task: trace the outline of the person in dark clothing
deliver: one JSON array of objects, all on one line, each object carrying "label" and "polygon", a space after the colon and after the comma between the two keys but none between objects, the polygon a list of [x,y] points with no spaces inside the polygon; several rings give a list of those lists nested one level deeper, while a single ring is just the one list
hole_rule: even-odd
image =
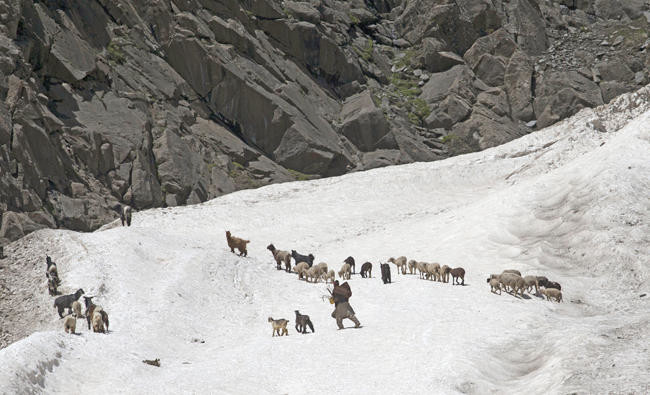
[{"label": "person in dark clothing", "polygon": [[332,298],[334,299],[335,309],[331,314],[332,318],[335,318],[339,329],[343,329],[343,319],[351,319],[355,324],[355,328],[360,327],[360,323],[356,317],[354,311],[348,302],[352,294],[349,284],[346,282],[339,286],[339,281],[335,281],[332,293]]}]

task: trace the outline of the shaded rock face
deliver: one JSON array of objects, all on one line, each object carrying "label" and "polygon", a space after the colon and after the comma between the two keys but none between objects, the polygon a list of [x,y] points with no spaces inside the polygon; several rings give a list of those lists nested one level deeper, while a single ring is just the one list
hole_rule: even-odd
[{"label": "shaded rock face", "polygon": [[90,231],[117,217],[114,207],[123,202],[137,209],[198,203],[236,190],[305,178],[323,177],[394,164],[434,160],[503,143],[531,131],[527,124],[549,125],[587,106],[596,106],[649,81],[647,1],[621,1],[355,0],[349,1],[209,0],[155,1],[98,0],[93,2],[0,0],[0,246],[38,229],[58,227]]}]

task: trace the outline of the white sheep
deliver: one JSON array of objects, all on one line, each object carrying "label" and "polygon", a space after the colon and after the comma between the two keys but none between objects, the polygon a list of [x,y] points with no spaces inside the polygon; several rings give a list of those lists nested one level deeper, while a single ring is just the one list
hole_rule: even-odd
[{"label": "white sheep", "polygon": [[429,279],[434,280],[438,280],[439,282],[440,276],[440,264],[438,263],[427,263],[426,266],[427,273],[426,278]]},{"label": "white sheep", "polygon": [[73,316],[76,318],[78,318],[82,317],[81,310],[81,305],[79,301],[74,301],[72,305]]},{"label": "white sheep", "polygon": [[494,278],[490,278],[492,279],[488,279],[488,281],[491,287],[491,292],[496,293],[496,290],[500,291],[499,292],[499,296],[501,293],[501,284],[498,279]]},{"label": "white sheep", "polygon": [[514,291],[515,295],[521,288],[521,293],[523,297],[523,289],[525,289],[525,283],[523,279],[516,274],[512,273],[503,273],[499,275],[492,275],[491,278],[496,278],[501,284],[507,292]]},{"label": "white sheep", "polygon": [[402,274],[406,274],[407,259],[405,256],[401,256],[397,258],[392,257],[388,259],[388,261],[393,263],[396,265],[398,274],[401,272]]},{"label": "white sheep", "polygon": [[449,277],[451,270],[451,268],[447,265],[443,265],[440,269],[439,271],[440,275],[440,281],[446,283],[450,282],[449,281]]},{"label": "white sheep", "polygon": [[301,262],[297,264],[291,269],[298,274],[298,278],[301,279],[304,277],[305,273],[309,268],[309,264],[305,262]]},{"label": "white sheep", "polygon": [[505,270],[501,273],[508,273],[515,274],[521,277],[521,272],[517,270],[513,269],[508,269],[506,270]]},{"label": "white sheep", "polygon": [[323,274],[322,277],[326,284],[328,281],[329,280],[332,284],[335,280],[335,273],[333,269],[330,269],[328,272]]},{"label": "white sheep", "polygon": [[318,282],[321,276],[321,273],[318,267],[314,266],[310,268],[305,272],[305,278],[307,282],[310,282],[310,279],[312,280],[311,282]]},{"label": "white sheep", "polygon": [[523,278],[526,284],[526,289],[528,293],[531,293],[533,286],[535,290],[535,294],[539,294],[539,285],[537,277],[529,275],[524,277]]},{"label": "white sheep", "polygon": [[342,265],[341,269],[338,273],[339,277],[345,280],[349,280],[351,275],[351,266],[347,263],[346,263]]},{"label": "white sheep", "polygon": [[408,262],[408,266],[409,274],[415,274],[417,265],[417,261],[413,260],[409,260]]},{"label": "white sheep", "polygon": [[543,288],[542,290],[541,288],[541,293],[546,296],[548,300],[555,299],[559,304],[562,300],[562,293],[560,290],[553,288]]},{"label": "white sheep", "polygon": [[420,275],[420,279],[424,279],[426,274],[427,274],[427,270],[426,267],[427,263],[418,261],[416,264],[417,270],[418,270]]},{"label": "white sheep", "polygon": [[328,271],[328,264],[324,262],[322,262],[314,266],[318,268],[320,276],[321,275],[326,274]]},{"label": "white sheep", "polygon": [[64,329],[66,333],[75,334],[76,326],[76,318],[73,316],[69,315],[65,317],[64,324]]},{"label": "white sheep", "polygon": [[93,332],[96,332],[105,333],[104,323],[102,317],[102,308],[98,306],[94,309],[92,317],[92,322]]}]

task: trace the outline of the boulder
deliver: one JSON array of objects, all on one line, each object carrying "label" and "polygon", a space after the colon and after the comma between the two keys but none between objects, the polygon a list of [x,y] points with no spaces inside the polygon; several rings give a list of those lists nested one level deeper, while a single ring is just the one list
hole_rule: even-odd
[{"label": "boulder", "polygon": [[510,108],[506,92],[500,88],[492,88],[478,94],[476,103],[474,107],[475,110],[482,106],[497,116],[508,118],[510,113]]},{"label": "boulder", "polygon": [[318,10],[311,4],[307,2],[286,1],[284,4],[285,9],[288,13],[296,18],[296,19],[313,23],[314,24],[320,24],[320,14]]},{"label": "boulder", "polygon": [[429,79],[422,88],[421,98],[431,103],[440,101],[446,97],[449,93],[449,91],[454,83],[460,79],[464,78],[468,71],[467,67],[458,65],[446,71],[437,73],[431,74]]},{"label": "boulder", "polygon": [[11,120],[11,116],[6,106],[3,102],[0,102],[0,146],[10,143],[12,130]]},{"label": "boulder", "polygon": [[546,28],[543,16],[538,4],[538,0],[514,0],[508,3],[510,17],[511,33],[515,34],[518,47],[529,55],[539,55],[545,51],[549,44],[546,34]]},{"label": "boulder", "polygon": [[366,9],[362,8],[352,8],[349,14],[351,18],[359,24],[359,25],[364,26],[371,24],[377,21],[379,19],[375,15]]},{"label": "boulder", "polygon": [[155,139],[153,151],[156,159],[158,178],[161,184],[161,190],[165,193],[170,193],[180,197],[179,204],[184,202],[199,179],[203,164],[202,157],[190,147],[199,145],[193,143],[191,136],[183,138],[176,133],[169,129],[165,129],[161,138]]},{"label": "boulder", "polygon": [[506,67],[504,78],[504,84],[510,105],[512,117],[526,122],[534,119],[533,104],[532,80],[534,69],[534,64],[532,59],[522,51],[516,51],[510,58]]},{"label": "boulder", "polygon": [[477,77],[490,86],[494,87],[503,85],[507,59],[489,54],[485,54],[480,57],[479,62],[473,70],[477,76]]},{"label": "boulder", "polygon": [[393,135],[387,136],[390,131],[390,127],[381,109],[376,107],[372,99],[370,92],[366,90],[347,99],[343,105],[340,117],[342,124],[340,128],[341,133],[346,137],[360,150],[364,152],[372,151],[379,148],[386,149],[397,148]]},{"label": "boulder", "polygon": [[25,235],[25,231],[23,227],[23,223],[27,217],[25,214],[13,212],[12,211],[2,213],[2,222],[0,228],[0,238],[4,238],[10,240],[16,240]]},{"label": "boulder", "polygon": [[450,135],[454,136],[451,141],[458,140],[449,148],[460,153],[464,152],[468,149],[473,150],[481,150],[502,144],[522,136],[528,132],[528,130],[522,130],[507,117],[499,116],[485,106],[478,104],[474,109],[470,117],[465,121],[455,124]]},{"label": "boulder", "polygon": [[634,80],[634,72],[626,64],[619,60],[612,60],[610,61],[597,63],[595,66],[598,72],[598,75],[602,81],[617,81],[628,82]]},{"label": "boulder", "polygon": [[469,50],[465,53],[463,57],[471,69],[474,70],[480,65],[482,56],[487,55],[504,59],[508,59],[513,54],[517,47],[510,34],[504,29],[499,29],[491,34],[477,39]]},{"label": "boulder", "polygon": [[603,101],[605,103],[609,103],[613,99],[619,96],[624,93],[628,92],[631,90],[627,84],[617,81],[604,81],[599,84],[602,95]]},{"label": "boulder", "polygon": [[429,71],[435,73],[445,71],[457,65],[465,63],[464,62],[463,58],[459,56],[452,52],[444,51],[440,51],[436,52],[428,52],[424,54],[423,61],[423,66]]},{"label": "boulder", "polygon": [[591,80],[574,71],[568,72],[554,72],[546,73],[542,78],[538,79],[535,91],[534,108],[538,123],[537,124],[538,128],[543,128],[574,114],[584,107],[594,107],[603,104],[603,99],[598,85]]},{"label": "boulder", "polygon": [[250,8],[250,12],[254,15],[261,18],[266,19],[278,19],[284,17],[282,11],[275,1],[271,0],[251,0],[247,3],[251,4]]},{"label": "boulder", "polygon": [[395,27],[399,35],[412,44],[417,44],[427,37],[432,37],[444,42],[449,50],[461,55],[469,48],[479,35],[474,29],[470,21],[462,16],[460,8],[456,3],[450,4],[433,4],[428,0],[414,0],[405,3],[403,11],[395,21]]},{"label": "boulder", "polygon": [[45,130],[32,122],[25,122],[22,124],[15,124],[13,130],[14,136],[12,146],[18,160],[24,164],[24,183],[27,187],[32,188],[43,198],[46,190],[51,185],[55,186],[58,190],[65,191],[68,189],[69,182],[67,177],[63,159],[58,149],[56,149]]},{"label": "boulder", "polygon": [[595,0],[593,9],[596,15],[601,18],[608,19],[613,19],[618,20],[622,18],[627,15],[624,8],[623,9],[622,3],[626,3],[631,0],[626,0],[622,2],[618,0]]}]

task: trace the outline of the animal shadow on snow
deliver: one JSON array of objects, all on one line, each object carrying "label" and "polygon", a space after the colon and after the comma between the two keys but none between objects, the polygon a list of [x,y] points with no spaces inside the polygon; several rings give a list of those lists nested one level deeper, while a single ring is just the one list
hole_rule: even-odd
[{"label": "animal shadow on snow", "polygon": [[530,295],[525,294],[522,296],[516,294],[508,293],[511,296],[520,299],[524,299],[528,300],[532,299]]}]

